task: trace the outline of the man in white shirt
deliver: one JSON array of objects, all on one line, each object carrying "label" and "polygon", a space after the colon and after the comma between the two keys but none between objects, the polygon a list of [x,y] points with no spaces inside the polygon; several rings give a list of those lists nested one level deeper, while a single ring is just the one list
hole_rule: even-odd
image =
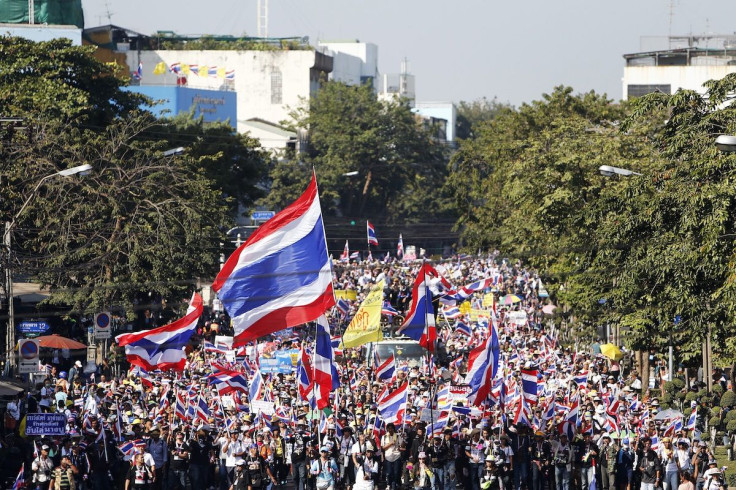
[{"label": "man in white shirt", "polygon": [[399,482],[401,471],[401,453],[399,448],[400,444],[399,436],[396,432],[393,422],[386,425],[386,432],[381,440],[381,448],[384,452],[385,465],[384,465],[387,484],[387,488],[391,490],[395,490]]}]

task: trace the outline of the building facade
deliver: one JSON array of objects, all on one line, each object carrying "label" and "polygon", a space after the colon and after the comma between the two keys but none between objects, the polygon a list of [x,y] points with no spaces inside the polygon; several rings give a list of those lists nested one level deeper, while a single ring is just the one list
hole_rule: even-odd
[{"label": "building facade", "polygon": [[378,80],[378,48],[376,44],[353,41],[323,41],[318,43],[317,49],[333,58],[333,69],[329,76],[330,80],[338,81],[350,85],[364,85],[369,84],[377,88]]},{"label": "building facade", "polygon": [[623,99],[637,97],[657,91],[672,95],[679,89],[686,89],[704,93],[703,84],[709,80],[722,78],[731,73],[736,72],[736,35],[705,35],[701,36],[689,36],[649,37],[642,38],[642,52],[624,55],[625,63],[623,82]]}]

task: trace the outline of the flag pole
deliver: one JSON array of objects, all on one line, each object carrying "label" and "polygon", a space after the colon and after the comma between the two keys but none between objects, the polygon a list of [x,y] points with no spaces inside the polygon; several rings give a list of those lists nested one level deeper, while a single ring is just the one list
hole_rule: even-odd
[{"label": "flag pole", "polygon": [[[312,388],[313,400],[315,400],[315,407],[317,406],[316,401],[316,381],[315,383],[316,377],[315,359],[316,355],[316,346],[318,331],[318,325],[315,321],[315,332],[314,347],[312,357]],[[321,446],[321,433],[318,422],[317,426],[318,444],[318,450]],[[313,424],[314,420],[313,418],[312,422]],[[320,419],[321,422],[321,416]]]}]

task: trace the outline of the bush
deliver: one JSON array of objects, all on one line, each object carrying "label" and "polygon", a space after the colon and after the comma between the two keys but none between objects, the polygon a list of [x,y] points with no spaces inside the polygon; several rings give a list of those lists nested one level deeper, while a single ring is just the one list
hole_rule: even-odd
[{"label": "bush", "polygon": [[688,392],[685,397],[685,401],[687,402],[691,402],[697,400],[698,396],[699,395],[695,392]]},{"label": "bush", "polygon": [[698,393],[698,397],[701,398],[708,395],[708,392],[706,388],[702,388]]},{"label": "bush", "polygon": [[729,410],[725,415],[725,420],[729,421],[734,420],[736,420],[736,410]]},{"label": "bush", "polygon": [[719,415],[721,412],[721,407],[712,407],[710,411],[711,413],[711,415]]},{"label": "bush", "polygon": [[680,401],[680,402],[684,401],[686,397],[686,393],[681,391],[678,391],[675,395],[676,399]]},{"label": "bush", "polygon": [[664,383],[665,397],[666,395],[667,394],[674,394],[677,390],[676,386],[673,381],[668,381]]},{"label": "bush", "polygon": [[726,429],[730,432],[735,432],[736,430],[736,419],[734,419],[727,422]]},{"label": "bush", "polygon": [[673,400],[673,394],[667,391],[664,395],[660,400],[661,405],[662,404],[671,404]]},{"label": "bush", "polygon": [[685,387],[685,383],[683,379],[681,378],[674,378],[672,382],[675,387],[677,390],[681,390]]},{"label": "bush", "polygon": [[722,395],[724,392],[723,386],[720,384],[715,384],[712,391],[717,394]]},{"label": "bush", "polygon": [[709,426],[719,428],[721,423],[721,421],[719,417],[718,416],[714,416],[709,419]]},{"label": "bush", "polygon": [[689,417],[692,412],[693,409],[688,407],[684,409],[683,408],[683,412],[684,418],[685,418]]},{"label": "bush", "polygon": [[706,442],[710,441],[710,433],[708,432],[702,432],[700,436],[701,441]]},{"label": "bush", "polygon": [[720,402],[720,407],[733,407],[736,403],[736,394],[732,390],[728,390],[722,395]]}]

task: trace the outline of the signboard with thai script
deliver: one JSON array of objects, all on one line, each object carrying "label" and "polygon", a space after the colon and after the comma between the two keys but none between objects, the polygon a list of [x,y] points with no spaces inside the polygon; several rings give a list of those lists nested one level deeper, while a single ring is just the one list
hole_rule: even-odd
[{"label": "signboard with thai script", "polygon": [[66,416],[62,413],[32,413],[26,415],[26,436],[61,436],[66,434]]}]

